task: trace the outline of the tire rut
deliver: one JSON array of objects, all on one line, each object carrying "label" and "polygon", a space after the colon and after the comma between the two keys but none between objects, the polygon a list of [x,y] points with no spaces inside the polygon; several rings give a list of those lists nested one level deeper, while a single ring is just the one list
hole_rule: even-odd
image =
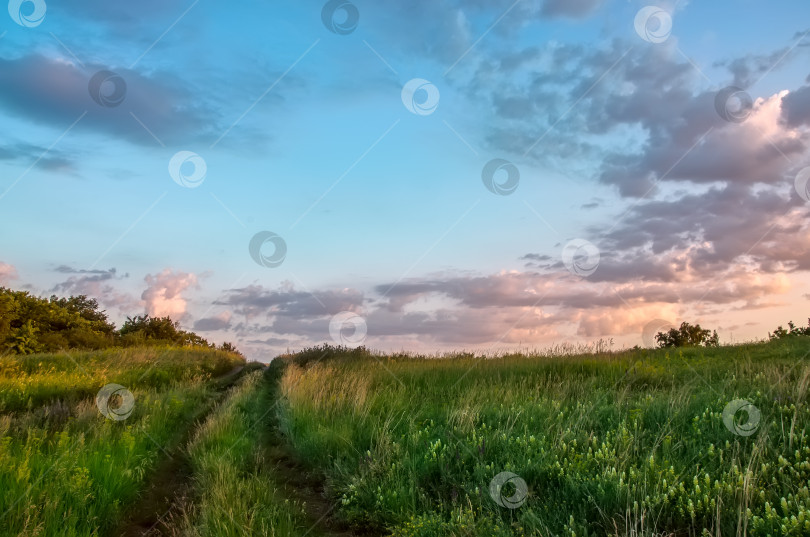
[{"label": "tire rut", "polygon": [[193,473],[185,450],[195,431],[222,402],[231,388],[244,370],[244,366],[238,366],[227,373],[213,379],[217,388],[217,393],[213,400],[192,418],[187,426],[170,443],[170,447],[161,449],[165,455],[151,472],[138,499],[126,512],[120,523],[107,533],[110,537],[148,537],[164,535],[165,521],[170,520],[173,513],[190,500],[193,490],[192,477]]}]

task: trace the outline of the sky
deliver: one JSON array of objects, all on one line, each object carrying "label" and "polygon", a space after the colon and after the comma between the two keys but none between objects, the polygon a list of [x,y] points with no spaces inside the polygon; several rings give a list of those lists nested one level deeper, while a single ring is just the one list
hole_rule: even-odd
[{"label": "sky", "polygon": [[96,297],[118,326],[130,314],[168,315],[213,342],[231,341],[256,360],[325,342],[387,350],[496,352],[612,340],[615,348],[652,344],[656,330],[687,321],[718,330],[722,343],[762,339],[779,324],[810,318],[810,189],[810,4],[803,0],[642,1],[630,0],[480,0],[215,2],[211,0],[146,0],[131,2],[11,0],[0,24],[0,284],[41,296],[83,294]]}]

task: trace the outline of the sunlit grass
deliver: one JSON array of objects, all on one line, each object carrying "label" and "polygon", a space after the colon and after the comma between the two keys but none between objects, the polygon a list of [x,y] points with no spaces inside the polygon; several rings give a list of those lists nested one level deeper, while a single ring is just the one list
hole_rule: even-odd
[{"label": "sunlit grass", "polygon": [[290,499],[285,498],[274,481],[273,469],[269,467],[263,455],[268,423],[273,402],[270,388],[262,378],[262,372],[257,371],[244,378],[227,400],[199,429],[189,447],[189,454],[194,473],[195,500],[186,510],[176,534],[186,536],[271,536],[298,537],[312,533],[302,514],[302,506]]},{"label": "sunlit grass", "polygon": [[[124,351],[104,351],[71,355],[81,367],[63,355],[37,355],[2,359],[0,398],[6,403],[0,417],[0,535],[77,536],[96,535],[112,528],[131,502],[135,501],[145,477],[177,435],[212,398],[216,392],[209,378],[242,362],[238,356],[208,351],[131,349]],[[100,413],[93,398],[100,387],[109,382],[115,382],[130,388],[135,398],[132,414],[123,421],[109,420]],[[4,388],[14,386],[11,394]]]},{"label": "sunlit grass", "polygon": [[244,361],[232,353],[196,348],[149,347],[145,348],[114,349],[89,352],[70,352],[0,357],[0,412],[30,409],[55,399],[75,401],[95,395],[103,385],[112,382],[124,385],[131,389],[142,387],[158,387],[199,377],[210,378],[224,373]]},{"label": "sunlit grass", "polygon": [[[279,417],[284,430],[302,460],[309,461],[329,480],[342,518],[399,535],[649,535],[665,533],[734,535],[740,527],[750,535],[807,535],[810,530],[810,495],[806,484],[810,474],[810,411],[806,404],[810,365],[810,340],[798,338],[788,341],[708,349],[640,351],[592,356],[431,359],[371,357],[311,361],[305,368],[290,364],[280,384],[285,398]],[[504,470],[518,474],[530,488],[525,504],[515,510],[499,507],[489,494],[490,480]],[[723,424],[722,413],[728,403],[736,398],[750,400],[762,413],[756,433],[746,438],[734,434]]]}]

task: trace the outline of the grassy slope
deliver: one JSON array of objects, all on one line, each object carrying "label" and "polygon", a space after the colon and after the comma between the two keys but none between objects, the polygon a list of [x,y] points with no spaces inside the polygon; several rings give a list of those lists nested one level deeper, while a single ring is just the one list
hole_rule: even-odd
[{"label": "grassy slope", "polygon": [[[112,527],[126,505],[135,499],[145,476],[161,456],[161,450],[214,395],[212,377],[227,371],[244,361],[233,354],[202,350],[153,348],[85,353],[0,358],[0,520],[0,535],[44,535],[75,536],[94,535]],[[135,404],[132,414],[124,421],[110,421],[100,414],[93,399],[99,389],[110,381],[122,384],[134,393]]]},{"label": "grassy slope", "polygon": [[[699,535],[703,529],[732,536],[741,527],[751,535],[810,535],[810,495],[806,484],[810,474],[810,411],[806,404],[810,337],[787,341],[711,349],[643,351],[614,355],[549,358],[505,357],[491,360],[349,359],[288,367],[280,384],[286,399],[278,417],[296,453],[321,471],[331,486],[343,517],[357,524],[385,529],[396,535],[620,535],[674,532]],[[515,510],[499,507],[489,495],[490,480],[502,471],[513,471],[525,480],[530,490],[525,505]],[[757,433],[747,438],[733,434],[723,425],[722,411],[735,398],[749,399],[762,413]]]}]

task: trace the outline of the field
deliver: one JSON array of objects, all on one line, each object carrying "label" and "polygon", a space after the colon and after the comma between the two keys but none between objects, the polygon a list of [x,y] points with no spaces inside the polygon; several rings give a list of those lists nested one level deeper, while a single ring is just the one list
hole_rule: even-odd
[{"label": "field", "polygon": [[[355,535],[434,536],[561,535],[657,536],[662,535],[810,535],[810,413],[806,404],[810,372],[810,338],[797,337],[733,347],[635,350],[618,353],[432,357],[375,354],[362,349],[316,348],[274,360],[264,372],[254,364],[237,373],[241,358],[221,351],[140,349],[0,358],[0,535],[350,536]],[[132,413],[124,419],[108,419],[94,400],[101,387],[112,382],[128,387],[135,398]]]},{"label": "field", "polygon": [[[218,388],[213,378],[226,374],[245,362],[235,355],[218,351],[162,349],[154,348],[0,358],[0,535],[80,536],[110,533],[137,498],[151,472],[174,444],[178,433],[216,399]],[[102,387],[111,383],[126,386],[134,397],[134,406],[124,409],[125,399],[119,395],[117,410],[131,413],[124,419],[110,419],[104,416],[94,399]],[[115,415],[116,401],[108,400],[110,416],[121,418],[126,414]]]},{"label": "field", "polygon": [[[806,404],[810,368],[806,360],[810,347],[806,338],[734,347],[677,349],[566,357],[507,356],[488,360],[466,357],[438,360],[378,356],[361,358],[310,355],[292,361],[283,374],[280,425],[294,452],[323,474],[338,505],[338,515],[351,524],[398,536],[469,535],[810,535],[810,496],[807,485],[810,474],[810,411]],[[759,410],[741,411],[724,423],[724,409],[735,399],[746,399]],[[501,477],[502,490],[492,480],[504,471],[517,475]]]}]

